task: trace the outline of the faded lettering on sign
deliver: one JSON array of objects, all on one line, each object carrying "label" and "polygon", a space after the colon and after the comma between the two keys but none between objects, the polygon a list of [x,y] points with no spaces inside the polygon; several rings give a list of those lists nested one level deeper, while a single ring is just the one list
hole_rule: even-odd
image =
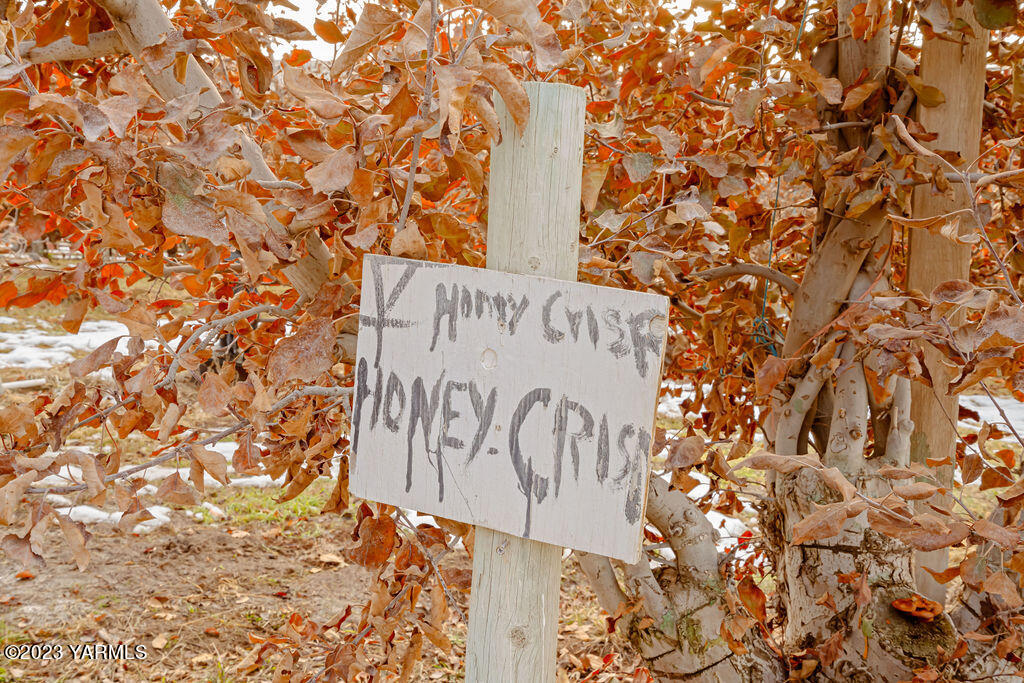
[{"label": "faded lettering on sign", "polygon": [[369,255],[365,256],[353,412],[351,490],[357,495],[539,540],[632,561],[638,557],[652,444],[652,430],[666,330],[667,300],[659,296],[529,276]]}]

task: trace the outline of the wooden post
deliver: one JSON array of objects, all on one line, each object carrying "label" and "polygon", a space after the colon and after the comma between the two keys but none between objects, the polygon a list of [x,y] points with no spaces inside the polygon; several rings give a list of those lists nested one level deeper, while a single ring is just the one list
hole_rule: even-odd
[{"label": "wooden post", "polygon": [[[945,102],[935,107],[917,106],[917,118],[924,127],[939,136],[928,145],[933,149],[954,150],[971,162],[980,152],[986,59],[989,32],[975,23],[970,7],[958,9],[957,15],[971,26],[974,37],[965,35],[963,44],[932,38],[923,41],[920,74],[926,84],[938,87],[945,95]],[[941,354],[926,346],[924,358],[932,376],[934,388],[915,381],[911,386],[911,417],[915,425],[911,441],[911,461],[924,464],[927,459],[955,461],[957,397],[945,396],[952,373],[940,362]],[[926,296],[940,283],[954,279],[968,279],[971,249],[923,229],[910,229],[906,286],[923,291]],[[954,197],[949,199],[923,186],[914,191],[913,216],[917,219],[940,215],[972,204],[962,184],[954,183]],[[936,581],[924,568],[940,571],[946,570],[949,550],[916,553],[916,580],[919,591],[930,599],[945,603],[946,587]],[[952,482],[953,466],[943,466],[935,473],[947,486]]]},{"label": "wooden post", "polygon": [[[525,86],[531,102],[530,120],[522,137],[518,136],[513,120],[497,97],[496,105],[503,133],[503,144],[492,146],[487,244],[487,268],[575,281],[577,277],[585,105],[584,91],[571,85],[528,82]],[[473,573],[466,661],[467,683],[550,683],[555,680],[560,573],[562,548],[479,527],[475,531]]]}]

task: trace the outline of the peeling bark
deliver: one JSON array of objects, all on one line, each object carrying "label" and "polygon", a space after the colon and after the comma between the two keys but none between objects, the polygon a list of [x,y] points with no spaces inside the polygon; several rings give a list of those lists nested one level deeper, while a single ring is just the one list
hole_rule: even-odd
[{"label": "peeling bark", "polygon": [[785,664],[769,649],[755,628],[742,641],[748,652],[736,655],[721,638],[720,630],[728,615],[725,599],[725,583],[719,572],[719,554],[715,546],[716,534],[710,522],[683,492],[670,490],[666,482],[654,477],[649,488],[648,519],[666,537],[675,556],[675,565],[653,570],[646,557],[636,564],[620,567],[621,579],[608,558],[576,552],[581,567],[604,609],[613,615],[623,603],[640,602],[641,610],[627,613],[620,623],[620,628],[643,657],[657,680],[689,680],[726,683],[782,682],[787,677]]}]

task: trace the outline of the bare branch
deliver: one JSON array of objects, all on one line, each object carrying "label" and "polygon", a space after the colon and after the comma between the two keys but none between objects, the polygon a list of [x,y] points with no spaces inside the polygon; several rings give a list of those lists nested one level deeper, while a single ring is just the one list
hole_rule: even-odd
[{"label": "bare branch", "polygon": [[[164,453],[143,463],[119,471],[104,478],[105,483],[125,478],[178,457],[188,457],[185,451],[195,445],[208,445],[216,443],[250,425],[250,420],[244,419],[231,426],[204,439],[175,446]],[[270,407],[266,415],[272,415],[299,398],[310,396],[341,396],[351,394],[354,388],[349,387],[332,387],[312,386],[293,391]],[[87,489],[86,483],[61,487],[40,488],[34,487],[27,489],[25,493],[42,494],[65,494]]]},{"label": "bare branch", "polygon": [[730,108],[732,107],[732,103],[707,97],[695,92],[691,92],[687,94],[694,99],[709,105]]},{"label": "bare branch", "polygon": [[627,602],[627,598],[620,585],[612,567],[610,560],[606,557],[576,550],[575,554],[583,571],[596,594],[601,607],[610,614],[614,614],[620,604]]},{"label": "bare branch", "polygon": [[[419,111],[420,117],[429,114],[432,99],[434,70],[433,65],[435,36],[438,19],[438,5],[437,0],[431,0],[431,30],[427,42],[426,68],[427,70],[424,82],[424,92]],[[408,218],[415,182],[415,178],[419,165],[419,154],[423,135],[423,131],[419,131],[414,136],[410,159],[410,164],[400,217],[395,229],[396,234],[404,229]]]},{"label": "bare branch", "polygon": [[740,276],[753,276],[768,279],[791,293],[796,293],[799,287],[799,283],[789,276],[775,269],[758,264],[750,263],[737,263],[690,273],[690,276],[707,281]]},{"label": "bare branch", "polygon": [[865,466],[864,449],[867,437],[869,412],[867,387],[862,364],[854,359],[857,351],[852,339],[844,343],[839,356],[844,369],[835,379],[835,397],[829,430],[829,438],[822,460],[827,467],[837,467],[848,478],[857,478]]},{"label": "bare branch", "polygon": [[914,430],[914,424],[911,418],[911,388],[909,379],[901,376],[896,378],[896,383],[891,401],[890,414],[890,427],[886,442],[886,453],[890,462],[896,466],[905,467],[910,463],[910,449],[911,437]]},{"label": "bare branch", "polygon": [[633,593],[642,598],[645,610],[658,623],[664,623],[667,616],[671,617],[673,610],[671,603],[659,584],[652,571],[651,564],[644,555],[636,563],[629,565],[624,565],[624,578],[627,585]]},{"label": "bare branch", "polygon": [[681,491],[669,489],[669,484],[659,477],[652,477],[649,484],[647,517],[669,542],[676,557],[677,568],[682,572],[716,575],[718,566],[718,553],[715,543],[715,530],[706,517],[687,495]]},{"label": "bare branch", "polygon": [[45,46],[37,47],[34,41],[26,41],[18,46],[18,51],[28,63],[36,64],[60,61],[69,61],[90,59],[124,53],[126,48],[117,32],[112,30],[90,34],[87,45],[80,45],[73,43],[70,37],[66,36]]},{"label": "bare branch", "polygon": [[784,404],[773,407],[773,412],[778,409],[777,425],[775,430],[774,449],[779,455],[798,455],[800,436],[807,413],[811,409],[828,373],[826,365],[820,368],[812,365],[796,385],[789,400]]},{"label": "bare branch", "polygon": [[[296,311],[282,308],[275,305],[260,305],[211,321],[197,328],[193,333],[178,349],[178,354],[188,352],[204,333],[211,331],[215,329],[219,330],[228,325],[243,319],[255,316],[265,312],[273,312],[285,317],[292,317]],[[158,384],[158,388],[165,388],[173,384],[180,361],[180,355],[175,355],[169,367],[165,379]]]}]

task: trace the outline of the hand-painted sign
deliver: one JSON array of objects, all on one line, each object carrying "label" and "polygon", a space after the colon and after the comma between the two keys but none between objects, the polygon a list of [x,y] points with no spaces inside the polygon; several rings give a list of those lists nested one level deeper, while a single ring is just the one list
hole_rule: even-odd
[{"label": "hand-painted sign", "polygon": [[653,425],[667,325],[668,300],[663,296],[488,270],[369,255],[364,256],[353,417],[351,491],[359,496],[537,540],[634,562],[639,557],[653,438]]}]

